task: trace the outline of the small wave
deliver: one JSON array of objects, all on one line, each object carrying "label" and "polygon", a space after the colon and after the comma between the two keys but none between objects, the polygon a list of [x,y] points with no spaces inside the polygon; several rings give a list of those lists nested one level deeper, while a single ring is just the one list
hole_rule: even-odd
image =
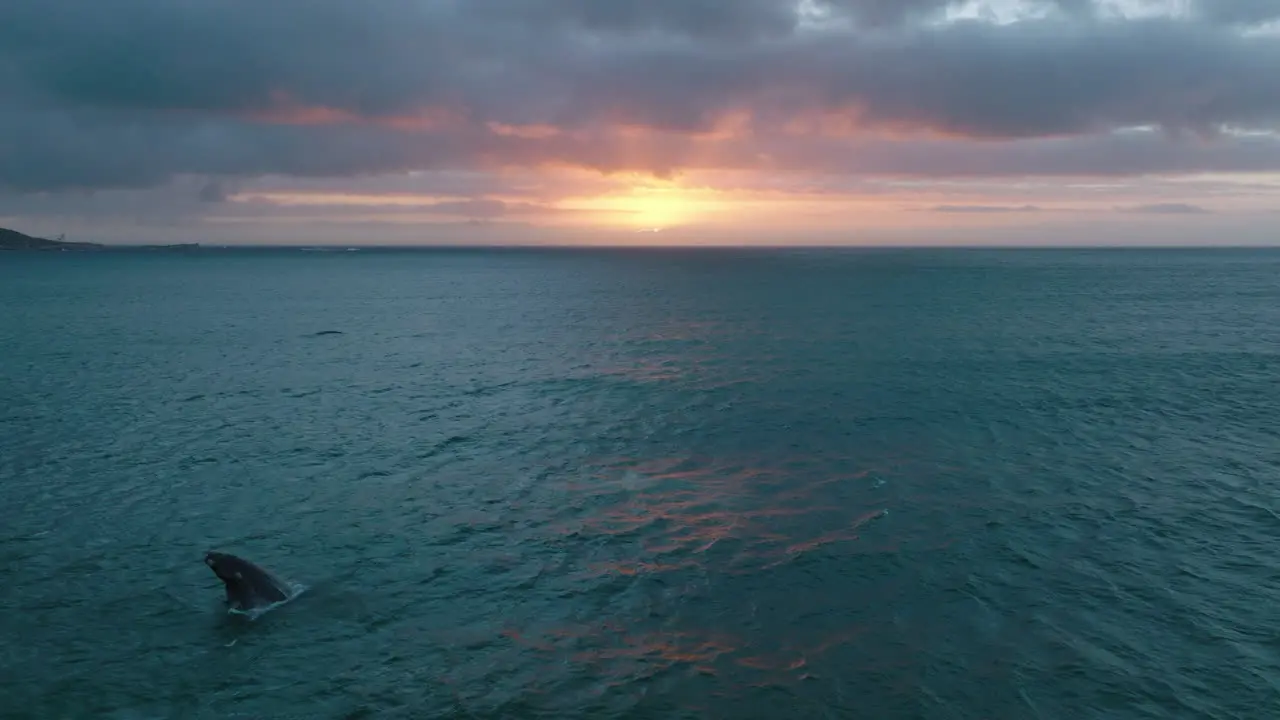
[{"label": "small wave", "polygon": [[465,396],[484,396],[518,385],[519,381],[511,381],[507,382],[489,385],[481,386],[466,390],[462,394]]},{"label": "small wave", "polygon": [[29,542],[35,541],[43,538],[51,534],[51,530],[45,530],[27,534],[4,537],[0,538],[0,544],[8,543]]},{"label": "small wave", "polygon": [[442,452],[455,445],[469,441],[471,437],[460,435],[454,435],[439,442],[429,449],[418,455],[419,459],[424,459],[432,457]]}]

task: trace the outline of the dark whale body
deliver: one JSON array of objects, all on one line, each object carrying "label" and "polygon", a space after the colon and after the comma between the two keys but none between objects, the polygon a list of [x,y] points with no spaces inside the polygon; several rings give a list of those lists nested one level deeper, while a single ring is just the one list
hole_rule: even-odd
[{"label": "dark whale body", "polygon": [[208,551],[205,557],[205,562],[224,583],[226,592],[226,601],[230,609],[245,612],[261,609],[289,599],[292,594],[290,586],[270,573],[249,561],[227,553]]}]

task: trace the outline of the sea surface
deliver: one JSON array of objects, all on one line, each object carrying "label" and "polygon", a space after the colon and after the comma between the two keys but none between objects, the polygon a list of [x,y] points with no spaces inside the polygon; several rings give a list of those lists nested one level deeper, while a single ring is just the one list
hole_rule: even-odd
[{"label": "sea surface", "polygon": [[[1280,716],[1280,252],[1263,250],[475,250],[334,252],[205,250],[0,256],[0,716],[8,720],[200,718],[991,719],[1267,718]],[[201,561],[208,548],[236,553],[308,588],[299,597],[253,621],[226,613],[221,584]]]}]

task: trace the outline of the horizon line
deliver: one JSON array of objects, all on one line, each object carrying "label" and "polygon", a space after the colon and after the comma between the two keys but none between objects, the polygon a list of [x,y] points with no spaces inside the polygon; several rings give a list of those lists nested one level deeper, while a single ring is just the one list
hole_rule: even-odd
[{"label": "horizon line", "polygon": [[181,243],[103,242],[95,243],[105,249],[193,250],[336,250],[342,251],[385,250],[659,250],[949,250],[1179,250],[1280,249],[1280,239],[1267,243],[1173,243],[1042,244],[1010,243],[987,244],[979,243],[932,244],[923,243],[883,244],[874,243],[858,244],[803,243],[795,244],[731,244],[677,243],[652,245],[628,243],[428,243],[424,244],[394,243],[389,244],[369,243],[215,243],[185,242]]}]

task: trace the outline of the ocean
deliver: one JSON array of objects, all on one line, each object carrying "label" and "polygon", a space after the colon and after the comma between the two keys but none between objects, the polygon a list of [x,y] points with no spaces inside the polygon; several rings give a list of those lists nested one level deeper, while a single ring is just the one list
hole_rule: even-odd
[{"label": "ocean", "polygon": [[[528,718],[995,719],[1263,718],[1280,716],[1280,250],[361,250],[208,250],[0,256],[0,718]],[[222,585],[201,560],[209,548],[235,553],[308,588],[254,622],[225,612]]]}]

